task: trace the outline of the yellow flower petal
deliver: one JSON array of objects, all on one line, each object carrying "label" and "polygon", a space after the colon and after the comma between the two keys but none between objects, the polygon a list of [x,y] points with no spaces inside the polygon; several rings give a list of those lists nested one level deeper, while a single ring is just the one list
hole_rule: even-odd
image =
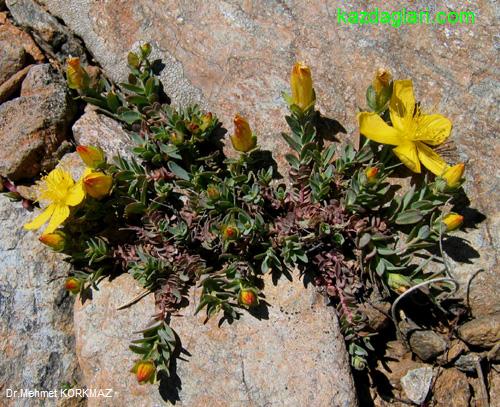
[{"label": "yellow flower petal", "polygon": [[446,162],[433,150],[428,146],[421,142],[416,142],[418,157],[423,165],[429,170],[436,175],[440,176],[444,172],[447,167]]},{"label": "yellow flower petal", "polygon": [[422,141],[430,145],[435,146],[442,144],[449,136],[451,132],[452,124],[450,120],[439,114],[435,114],[431,115],[422,115],[418,118],[416,134],[412,139]]},{"label": "yellow flower petal", "polygon": [[389,106],[391,121],[394,127],[402,131],[408,130],[413,119],[415,107],[415,99],[413,91],[413,85],[412,80],[397,80],[393,82],[393,94],[392,94]]},{"label": "yellow flower petal", "polygon": [[68,206],[60,205],[55,205],[54,204],[55,208],[49,223],[47,227],[44,232],[44,234],[46,234],[54,232],[57,228],[59,226],[69,217],[70,211]]},{"label": "yellow flower petal", "polygon": [[415,143],[409,141],[404,143],[393,149],[393,151],[401,161],[405,165],[412,171],[416,173],[421,173],[421,168],[420,163],[416,148]]},{"label": "yellow flower petal", "polygon": [[79,204],[84,200],[85,194],[82,181],[79,181],[72,187],[68,190],[68,194],[66,196],[65,203],[69,206],[75,206]]},{"label": "yellow flower petal", "polygon": [[55,205],[51,204],[40,214],[30,222],[24,225],[24,229],[31,230],[38,229],[44,225],[49,219],[52,215],[55,209]]},{"label": "yellow flower petal", "polygon": [[363,112],[358,114],[358,118],[360,129],[360,133],[371,140],[384,144],[399,145],[403,140],[400,132],[386,123],[384,121],[378,114],[374,113]]}]

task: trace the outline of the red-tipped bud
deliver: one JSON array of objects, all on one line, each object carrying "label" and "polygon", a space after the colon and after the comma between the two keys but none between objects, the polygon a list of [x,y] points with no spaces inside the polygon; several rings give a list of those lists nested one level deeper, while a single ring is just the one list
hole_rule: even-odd
[{"label": "red-tipped bud", "polygon": [[234,135],[230,136],[232,144],[234,149],[240,152],[247,152],[255,148],[257,142],[256,138],[252,133],[251,129],[247,120],[241,116],[237,114],[234,118],[234,122],[235,130]]},{"label": "red-tipped bud", "polygon": [[111,189],[113,182],[112,176],[107,175],[101,172],[92,172],[83,177],[83,185],[86,193],[92,197],[96,199],[101,199],[108,195]]},{"label": "red-tipped bud", "polygon": [[80,280],[74,277],[70,277],[65,280],[64,288],[74,294],[78,294],[79,293],[81,288],[81,284],[82,284]]},{"label": "red-tipped bud", "polygon": [[293,67],[290,78],[290,82],[292,94],[292,103],[303,110],[307,109],[314,104],[315,100],[312,77],[310,68],[302,62],[297,62]]},{"label": "red-tipped bud", "polygon": [[200,129],[203,131],[204,131],[211,125],[213,118],[213,116],[211,112],[208,112],[202,116],[201,121]]},{"label": "red-tipped bud", "polygon": [[227,225],[228,226],[224,226],[222,231],[224,240],[232,241],[237,239],[239,235],[239,231],[235,226]]},{"label": "red-tipped bud", "polygon": [[392,79],[392,76],[390,71],[386,69],[382,68],[379,68],[376,72],[374,78],[372,82],[372,86],[376,93],[379,94],[384,88],[388,87]]},{"label": "red-tipped bud", "polygon": [[43,234],[43,235],[39,237],[39,241],[55,250],[56,251],[60,251],[64,249],[65,245],[65,235],[63,232],[57,231],[53,233]]},{"label": "red-tipped bud", "polygon": [[154,380],[156,371],[156,367],[152,361],[138,361],[134,366],[131,371],[136,375],[137,380],[139,384],[143,384],[148,382],[152,383]]},{"label": "red-tipped bud", "polygon": [[368,167],[365,171],[366,179],[367,177],[367,182],[371,184],[375,183],[377,181],[377,177],[379,172],[379,168],[375,167]]},{"label": "red-tipped bud", "polygon": [[446,226],[446,231],[452,231],[458,229],[462,224],[464,219],[461,215],[452,212],[448,214],[444,217],[442,221]]},{"label": "red-tipped bud", "polygon": [[256,293],[254,289],[245,288],[240,291],[239,298],[239,300],[240,304],[245,306],[248,307],[252,307],[258,304],[258,298]]},{"label": "red-tipped bud", "polygon": [[105,163],[105,155],[101,148],[92,146],[77,146],[76,150],[82,160],[88,167],[93,169],[98,167]]},{"label": "red-tipped bud", "polygon": [[207,188],[207,195],[209,198],[210,199],[214,201],[218,199],[220,197],[220,193],[218,188],[214,185],[209,185]]},{"label": "red-tipped bud", "polygon": [[67,63],[66,72],[68,87],[72,89],[82,89],[86,87],[88,79],[88,75],[85,70],[81,67],[79,58],[68,58]]},{"label": "red-tipped bud", "polygon": [[184,140],[184,135],[182,132],[176,131],[174,131],[170,133],[170,140],[172,143],[173,144],[177,146],[183,144]]}]

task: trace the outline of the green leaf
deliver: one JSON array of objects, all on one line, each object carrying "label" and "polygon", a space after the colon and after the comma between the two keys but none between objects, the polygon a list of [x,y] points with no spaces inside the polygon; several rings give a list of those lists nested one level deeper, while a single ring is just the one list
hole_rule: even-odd
[{"label": "green leaf", "polygon": [[127,216],[136,215],[140,215],[144,214],[147,208],[146,207],[143,203],[139,202],[134,202],[130,204],[128,204],[125,208],[125,215]]},{"label": "green leaf", "polygon": [[144,95],[144,89],[135,85],[134,85],[127,83],[122,83],[119,85],[127,90],[140,95]]},{"label": "green leaf", "polygon": [[368,233],[364,233],[359,240],[359,247],[362,248],[369,244],[371,240],[371,235]]},{"label": "green leaf", "polygon": [[285,157],[289,164],[294,168],[298,169],[300,165],[300,162],[298,158],[293,154],[286,154]]},{"label": "green leaf", "polygon": [[115,113],[120,106],[120,102],[117,96],[114,92],[110,91],[107,95],[107,104],[110,110],[114,113]]},{"label": "green leaf", "polygon": [[424,225],[419,229],[417,237],[421,240],[424,240],[428,238],[430,234],[430,228],[428,225]]},{"label": "green leaf", "polygon": [[286,133],[282,133],[282,136],[287,142],[293,150],[300,153],[301,149],[301,144],[293,138],[287,134]]},{"label": "green leaf", "polygon": [[172,161],[171,160],[168,164],[169,169],[179,178],[187,181],[190,180],[190,176],[188,172],[176,163]]},{"label": "green leaf", "polygon": [[423,216],[421,212],[417,210],[411,209],[408,210],[403,212],[397,215],[396,220],[395,219],[396,224],[401,225],[415,224],[423,219]]},{"label": "green leaf", "polygon": [[136,122],[142,120],[142,116],[139,112],[130,110],[129,110],[122,112],[119,116],[120,119],[124,121],[128,124],[131,125]]},{"label": "green leaf", "polygon": [[133,352],[138,354],[142,354],[144,355],[148,353],[149,351],[149,349],[141,347],[134,345],[129,345],[129,349]]}]

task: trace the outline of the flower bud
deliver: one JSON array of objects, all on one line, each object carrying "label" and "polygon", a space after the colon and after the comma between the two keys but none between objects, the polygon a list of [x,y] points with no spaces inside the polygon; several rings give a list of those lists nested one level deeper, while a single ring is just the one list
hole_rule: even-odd
[{"label": "flower bud", "polygon": [[230,136],[232,144],[234,149],[240,152],[247,152],[255,148],[256,144],[256,137],[252,133],[251,129],[247,120],[239,115],[237,114],[234,118],[234,122],[235,130],[234,135]]},{"label": "flower bud", "polygon": [[81,284],[82,284],[80,280],[74,277],[68,277],[65,281],[64,287],[73,294],[77,294],[79,293],[81,288]]},{"label": "flower bud", "polygon": [[445,170],[441,177],[446,180],[448,188],[454,189],[460,186],[461,182],[464,172],[465,166],[463,163],[459,163],[459,164],[449,167]]},{"label": "flower bud", "polygon": [[315,101],[311,71],[308,66],[301,62],[297,62],[293,67],[290,79],[290,82],[292,94],[292,103],[304,110],[310,107]]},{"label": "flower bud", "polygon": [[199,133],[200,132],[200,128],[199,124],[198,124],[194,122],[189,122],[188,124],[187,122],[187,127],[190,132],[195,135]]},{"label": "flower bud", "polygon": [[405,276],[397,273],[387,273],[387,283],[391,289],[401,294],[405,292],[406,290],[412,286],[412,285],[408,277]]},{"label": "flower bud", "polygon": [[134,366],[131,371],[135,374],[139,384],[143,384],[148,382],[153,383],[156,371],[156,367],[152,361],[138,361]]},{"label": "flower bud", "polygon": [[56,251],[61,251],[64,249],[65,245],[65,235],[64,233],[60,231],[55,231],[57,232],[44,234],[43,235],[39,237],[39,241],[55,250]]},{"label": "flower bud", "polygon": [[456,213],[450,212],[452,213],[447,214],[442,220],[446,227],[447,232],[455,230],[461,226],[463,222],[464,218],[460,215]]},{"label": "flower bud", "polygon": [[209,198],[210,199],[214,201],[218,199],[220,197],[220,193],[218,188],[214,185],[213,186],[212,184],[207,187],[207,195]]},{"label": "flower bud", "polygon": [[108,195],[111,189],[113,182],[112,176],[107,175],[101,172],[91,172],[83,177],[83,185],[86,193],[92,197],[96,199],[101,199]]},{"label": "flower bud", "polygon": [[376,72],[373,80],[372,81],[372,86],[375,91],[377,95],[381,93],[382,90],[388,87],[391,81],[392,77],[390,71],[384,68],[379,68]]},{"label": "flower bud", "polygon": [[184,141],[184,135],[183,133],[178,131],[173,131],[175,132],[170,133],[170,140],[172,143],[173,144],[177,146],[181,145]]},{"label": "flower bud", "polygon": [[93,169],[98,167],[105,163],[105,155],[101,148],[92,146],[77,146],[76,150],[83,162],[89,167]]},{"label": "flower bud", "polygon": [[140,45],[140,49],[143,56],[146,57],[150,55],[152,50],[152,46],[148,43],[143,43],[145,44]]},{"label": "flower bud", "polygon": [[211,125],[213,118],[213,116],[211,112],[208,112],[202,116],[201,121],[200,129],[203,131],[204,131]]},{"label": "flower bud", "polygon": [[357,355],[354,355],[351,362],[354,369],[359,370],[363,370],[365,369],[367,364],[366,360],[362,357]]},{"label": "flower bud", "polygon": [[238,238],[239,234],[239,230],[234,226],[230,225],[227,225],[223,227],[222,232],[224,240],[230,241],[235,240]]},{"label": "flower bud", "polygon": [[377,179],[377,176],[379,172],[379,168],[375,167],[368,167],[365,171],[365,176],[366,174],[367,181],[369,184],[373,184],[376,183]]},{"label": "flower bud", "polygon": [[68,87],[72,89],[82,89],[86,87],[86,83],[88,80],[88,76],[84,69],[81,67],[79,58],[68,58],[67,63],[66,71],[67,81]]},{"label": "flower bud", "polygon": [[252,307],[258,304],[258,300],[257,295],[255,291],[255,289],[243,288],[245,289],[240,290],[239,299],[239,303],[247,307]]}]

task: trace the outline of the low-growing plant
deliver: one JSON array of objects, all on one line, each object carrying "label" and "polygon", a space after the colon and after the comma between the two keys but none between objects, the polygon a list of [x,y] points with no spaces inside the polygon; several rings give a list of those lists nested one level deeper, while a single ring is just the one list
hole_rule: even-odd
[{"label": "low-growing plant", "polygon": [[[81,99],[96,106],[103,113],[121,121],[133,137],[132,159],[119,156],[110,163],[99,146],[78,146],[77,151],[88,168],[79,180],[74,180],[68,172],[58,167],[40,181],[38,199],[45,211],[25,227],[35,229],[49,223],[39,240],[66,255],[74,268],[64,286],[73,293],[84,295],[106,277],[128,271],[146,291],[155,295],[157,311],[154,320],[129,347],[138,356],[132,370],[140,383],[153,382],[171,373],[181,340],[170,325],[170,317],[187,304],[192,286],[200,287],[198,312],[205,311],[207,318],[218,316],[231,321],[260,304],[266,288],[262,277],[270,272],[275,279],[284,274],[313,283],[329,298],[336,310],[354,369],[365,369],[376,331],[365,312],[367,304],[386,304],[385,312],[389,318],[391,307],[412,287],[427,282],[421,292],[438,306],[443,293],[450,292],[450,280],[445,271],[427,272],[428,263],[441,257],[440,243],[444,235],[462,225],[462,216],[449,212],[450,202],[462,187],[464,164],[448,165],[433,148],[449,138],[452,122],[439,114],[425,114],[415,99],[412,80],[392,80],[390,72],[379,69],[367,92],[368,110],[358,113],[361,136],[360,146],[329,141],[322,135],[325,119],[315,108],[316,95],[309,67],[301,63],[294,64],[290,78],[291,94],[284,96],[290,110],[285,119],[291,130],[282,136],[291,150],[285,157],[289,166],[283,179],[269,153],[261,150],[247,119],[236,114],[230,142],[237,154],[227,157],[223,150],[224,129],[215,115],[193,106],[178,109],[169,104],[157,75],[159,63],[149,60],[151,48],[147,43],[128,55],[129,82],[116,84],[101,76],[91,76],[75,57],[67,62],[67,83]],[[411,178],[409,187],[402,188],[394,177]]]}]

